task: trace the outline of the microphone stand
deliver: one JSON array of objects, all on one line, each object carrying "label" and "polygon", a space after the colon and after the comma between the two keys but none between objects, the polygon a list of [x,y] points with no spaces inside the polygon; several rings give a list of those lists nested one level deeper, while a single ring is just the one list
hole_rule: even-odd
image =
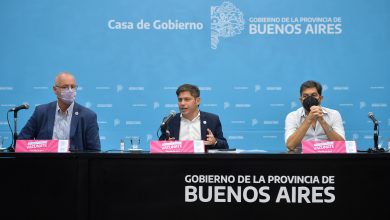
[{"label": "microphone stand", "polygon": [[17,137],[18,139],[17,128],[17,116],[18,118],[17,113],[19,111],[14,111],[14,128],[13,137],[13,141],[8,149],[9,152],[15,152],[16,143]]},{"label": "microphone stand", "polygon": [[378,129],[378,125],[376,122],[374,125],[374,144],[375,150],[379,150],[378,145],[378,138],[379,134]]},{"label": "microphone stand", "polygon": [[368,151],[369,152],[371,153],[384,152],[384,149],[383,148],[379,148],[378,143],[379,131],[378,127],[379,127],[377,122],[374,122],[374,133],[373,137],[374,141],[374,149],[369,148]]},{"label": "microphone stand", "polygon": [[165,136],[167,141],[168,141],[170,137],[170,133],[168,129],[166,129],[165,132]]},{"label": "microphone stand", "polygon": [[161,126],[160,129],[162,133],[163,136],[164,134],[165,140],[169,140],[170,134],[170,132],[169,132],[167,124],[165,124]]}]

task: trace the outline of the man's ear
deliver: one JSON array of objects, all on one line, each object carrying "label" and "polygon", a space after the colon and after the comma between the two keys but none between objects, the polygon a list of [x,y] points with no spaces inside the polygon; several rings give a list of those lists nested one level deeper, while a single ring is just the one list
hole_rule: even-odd
[{"label": "man's ear", "polygon": [[323,98],[325,97],[321,96],[319,98],[319,103],[321,104],[323,100]]}]

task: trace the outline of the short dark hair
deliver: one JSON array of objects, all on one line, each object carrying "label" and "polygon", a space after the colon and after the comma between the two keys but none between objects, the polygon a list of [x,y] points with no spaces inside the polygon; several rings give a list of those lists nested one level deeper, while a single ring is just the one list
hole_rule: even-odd
[{"label": "short dark hair", "polygon": [[179,94],[186,91],[190,92],[191,95],[196,98],[200,97],[200,91],[198,87],[194,85],[188,84],[184,84],[180,86],[179,86],[177,90],[176,91],[176,95],[179,96]]},{"label": "short dark hair", "polygon": [[300,88],[300,95],[302,95],[303,90],[310,88],[316,88],[318,93],[320,94],[318,95],[322,95],[322,88],[321,84],[317,82],[312,80],[309,80],[303,83],[302,84]]}]

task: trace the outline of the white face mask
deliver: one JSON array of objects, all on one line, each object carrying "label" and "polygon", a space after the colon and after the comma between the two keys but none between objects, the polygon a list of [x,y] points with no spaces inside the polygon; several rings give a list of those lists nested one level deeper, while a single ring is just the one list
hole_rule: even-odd
[{"label": "white face mask", "polygon": [[76,95],[76,91],[72,91],[74,90],[67,88],[69,89],[62,89],[61,92],[60,97],[61,99],[64,103],[69,105],[73,103],[75,99]]}]

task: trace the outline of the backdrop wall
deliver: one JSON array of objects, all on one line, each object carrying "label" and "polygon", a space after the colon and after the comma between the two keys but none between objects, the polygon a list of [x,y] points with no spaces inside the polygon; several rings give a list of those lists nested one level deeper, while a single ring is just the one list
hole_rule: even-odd
[{"label": "backdrop wall", "polygon": [[[380,142],[385,145],[390,135],[389,97],[390,17],[390,3],[386,0],[329,1],[309,0],[214,1],[207,0],[189,1],[170,0],[162,1],[103,0],[99,1],[86,0],[82,1],[41,0],[37,1],[15,0],[0,2],[0,25],[2,29],[0,39],[0,135],[4,137],[4,145],[9,146],[11,135],[7,122],[7,110],[23,103],[30,103],[31,109],[19,111],[18,132],[23,127],[37,105],[55,100],[52,88],[55,75],[61,71],[70,71],[75,75],[79,87],[76,101],[97,112],[103,150],[119,149],[119,139],[125,139],[129,148],[129,136],[140,136],[142,148],[148,149],[148,140],[157,139],[157,130],[163,117],[173,110],[178,111],[175,90],[182,83],[197,84],[201,89],[201,110],[212,112],[220,115],[225,135],[231,147],[248,150],[262,150],[270,152],[285,151],[284,140],[284,121],[287,114],[299,107],[299,87],[303,81],[312,79],[323,83],[324,106],[339,110],[343,118],[347,140],[356,140],[360,150],[372,147],[373,124],[366,115],[371,110],[380,121]],[[11,126],[13,117],[10,113]]]}]

